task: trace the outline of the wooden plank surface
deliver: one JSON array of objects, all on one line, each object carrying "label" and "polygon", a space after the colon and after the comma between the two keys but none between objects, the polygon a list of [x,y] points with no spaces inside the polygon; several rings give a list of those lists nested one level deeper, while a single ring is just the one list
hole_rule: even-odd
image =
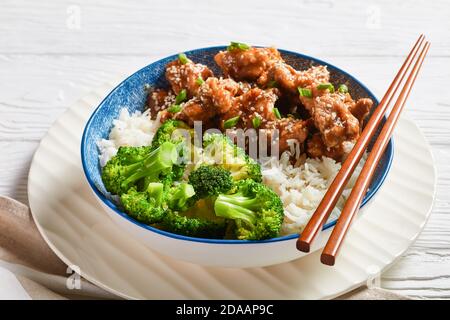
[{"label": "wooden plank surface", "polygon": [[430,56],[425,63],[423,71],[409,100],[407,113],[421,127],[432,147],[438,171],[438,192],[432,215],[423,233],[406,254],[388,271],[383,275],[382,286],[402,293],[420,297],[450,298],[450,92],[447,88],[450,74],[450,39],[447,34],[450,27],[450,1],[376,1],[372,2],[323,0],[319,1],[260,1],[105,1],[59,1],[3,0],[0,9],[0,148],[5,151],[0,153],[0,193],[27,203],[26,184],[31,157],[39,142],[53,122],[66,108],[93,88],[124,74],[129,74],[160,57],[193,48],[221,44],[236,40],[263,45],[272,45],[313,55],[341,67],[363,81],[378,97],[382,95],[413,42],[421,32],[426,33],[432,41]]}]

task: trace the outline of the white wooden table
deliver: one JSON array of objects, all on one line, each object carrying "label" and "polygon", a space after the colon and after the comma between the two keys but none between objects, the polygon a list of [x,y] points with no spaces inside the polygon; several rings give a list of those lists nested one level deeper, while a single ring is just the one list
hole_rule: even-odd
[{"label": "white wooden table", "polygon": [[330,0],[276,1],[270,0],[246,1],[237,0],[193,1],[94,1],[60,1],[2,0],[0,7],[0,193],[27,203],[26,182],[31,158],[40,140],[57,117],[72,103],[95,87],[122,74],[129,74],[159,57],[193,48],[223,44],[233,40],[262,45],[272,45],[316,56],[343,68],[364,82],[377,96],[381,97],[419,33],[425,33],[432,41],[431,51],[409,101],[407,113],[421,127],[432,146],[439,177],[436,204],[426,228],[413,246],[392,268],[383,275],[382,286],[404,294],[423,297],[450,298],[450,38],[448,34],[450,27],[450,1],[345,1]]}]

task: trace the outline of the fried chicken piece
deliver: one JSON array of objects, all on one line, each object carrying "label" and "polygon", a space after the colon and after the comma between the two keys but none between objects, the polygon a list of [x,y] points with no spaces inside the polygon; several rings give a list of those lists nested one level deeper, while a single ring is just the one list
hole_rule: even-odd
[{"label": "fried chicken piece", "polygon": [[268,67],[261,75],[257,80],[258,84],[262,87],[268,86],[270,82],[273,82],[276,86],[285,90],[289,92],[297,92],[296,81],[297,71],[292,67],[284,62],[285,61],[281,59],[273,62]]},{"label": "fried chicken piece", "polygon": [[345,141],[354,141],[359,137],[360,129],[358,119],[353,116],[344,102],[346,98],[346,95],[335,93],[327,93],[314,98],[314,107],[312,111],[312,118],[316,127],[320,133],[325,146],[329,148],[334,147]]},{"label": "fried chicken piece", "polygon": [[224,74],[238,80],[256,81],[260,87],[266,88],[270,82],[275,81],[280,89],[293,93],[297,93],[297,87],[309,87],[315,84],[329,82],[329,73],[326,66],[314,66],[304,71],[297,71],[283,60],[278,50],[274,48],[252,48],[246,50],[235,49],[230,51],[222,51],[217,54],[214,59],[222,70]]},{"label": "fried chicken piece", "polygon": [[162,110],[166,109],[175,103],[176,96],[170,91],[162,89],[157,89],[148,93],[146,105],[149,110],[150,110],[151,118],[155,119],[158,113]]},{"label": "fried chicken piece", "polygon": [[204,106],[198,98],[194,98],[181,105],[182,109],[172,117],[175,119],[181,120],[185,122],[193,128],[194,121],[201,121],[203,128],[207,129],[214,126],[214,120],[215,112],[211,109]]},{"label": "fried chicken piece", "polygon": [[306,124],[303,120],[291,118],[287,118],[277,119],[274,110],[274,106],[277,99],[277,89],[271,89],[263,90],[259,88],[253,88],[236,98],[235,106],[228,111],[221,119],[220,125],[223,131],[225,129],[223,125],[226,120],[239,116],[239,121],[236,125],[236,127],[245,129],[254,128],[253,118],[257,117],[261,120],[257,129],[264,129],[271,141],[275,134],[274,130],[278,130],[278,138],[275,142],[279,143],[279,151],[283,152],[289,149],[289,140],[296,140],[301,146],[308,136],[308,129]]},{"label": "fried chicken piece", "polygon": [[349,106],[349,110],[358,120],[360,124],[361,129],[362,127],[365,119],[368,115],[373,105],[373,101],[371,99],[367,98],[363,98],[356,101],[357,102]]},{"label": "fried chicken piece", "polygon": [[177,94],[183,89],[186,89],[189,98],[193,97],[197,94],[199,89],[201,85],[198,80],[199,78],[205,80],[213,75],[212,71],[206,66],[198,63],[196,64],[189,60],[186,64],[181,63],[179,59],[177,59],[167,64],[165,74],[166,78],[170,84],[174,93]]},{"label": "fried chicken piece", "polygon": [[160,111],[160,120],[162,123],[169,119],[174,119],[181,120],[188,124],[189,126],[193,127],[195,121],[201,121],[203,127],[207,129],[214,126],[214,119],[215,113],[211,110],[204,107],[198,98],[193,98],[188,101],[180,105],[180,111],[176,112],[169,112],[168,109]]},{"label": "fried chicken piece", "polygon": [[[230,78],[215,78],[206,66],[198,64],[194,64],[190,61],[183,65],[178,59],[168,64],[166,71],[166,76],[175,92],[179,92],[182,88],[188,90],[188,96],[192,96],[188,101],[180,105],[180,111],[173,113],[166,111],[160,115],[162,122],[170,118],[182,120],[192,126],[195,121],[201,121],[206,129],[214,125],[216,115],[220,115],[229,111],[235,103],[235,97],[243,93],[251,88],[250,84],[246,83],[237,82]],[[176,95],[170,94],[170,103],[167,102],[169,93],[163,90],[156,90],[148,96],[148,103],[151,108],[153,114],[170,107],[175,101]],[[207,78],[203,82],[197,81],[199,72],[198,71],[204,67],[202,78]],[[206,71],[209,75],[203,75]],[[185,75],[185,77],[180,77],[180,75]]]},{"label": "fried chicken piece", "polygon": [[229,111],[233,107],[234,103],[234,97],[240,94],[249,89],[249,84],[248,86],[242,83],[236,82],[230,78],[220,78],[210,77],[203,83],[198,92],[198,97],[204,107],[214,111],[214,113],[223,114]]},{"label": "fried chicken piece", "polygon": [[275,120],[270,122],[265,125],[265,130],[271,130],[271,140],[274,134],[273,130],[278,130],[278,139],[273,142],[278,142],[279,153],[281,154],[285,151],[290,149],[290,141],[294,142],[301,146],[301,153],[303,150],[303,142],[307,139],[308,135],[308,127],[305,121],[303,120],[292,118],[289,117]]},{"label": "fried chicken piece", "polygon": [[256,48],[252,47],[247,50],[235,49],[228,51],[220,51],[214,58],[215,62],[219,65],[225,76],[231,77],[237,80],[257,81],[276,61],[282,61],[281,55],[277,49],[273,48]]},{"label": "fried chicken piece", "polygon": [[226,79],[210,77],[203,83],[198,91],[198,95],[185,103],[181,104],[181,110],[172,117],[184,121],[192,126],[195,121],[201,121],[205,129],[206,128],[211,128],[215,123],[216,117],[227,112],[237,104],[235,96],[243,92],[245,85],[238,83],[233,80],[228,78]]},{"label": "fried chicken piece", "polygon": [[[296,80],[296,90],[298,94],[298,88],[308,89],[312,92],[312,97],[316,97],[328,93],[328,89],[322,90],[317,89],[317,86],[322,83],[329,83],[329,73],[326,66],[318,66],[316,67],[312,67],[307,70],[303,72],[299,72],[298,76]],[[309,97],[300,95],[299,98],[302,105],[312,114],[314,107],[314,100]]]},{"label": "fried chicken piece", "polygon": [[306,151],[309,157],[316,158],[320,158],[324,156],[327,157],[332,158],[337,161],[343,161],[353,147],[355,142],[345,141],[331,148],[326,147],[321,137],[320,133],[314,133],[307,141],[306,145],[308,146]]},{"label": "fried chicken piece", "polygon": [[172,119],[174,116],[174,114],[166,110],[163,110],[158,113],[160,122],[163,123],[169,119]]},{"label": "fried chicken piece", "polygon": [[[281,60],[275,62],[269,69],[269,70],[258,79],[258,84],[263,87],[267,86],[272,81],[274,81],[279,89],[282,95],[286,96],[290,96],[290,105],[292,106],[303,105],[311,114],[311,111],[314,107],[314,103],[312,99],[305,97],[299,97],[298,88],[306,88],[311,90],[314,96],[322,94],[321,90],[316,89],[318,84],[329,82],[330,75],[326,66],[313,66],[306,70],[302,71],[298,71]],[[296,111],[291,107],[290,112]]]},{"label": "fried chicken piece", "polygon": [[266,76],[261,77],[257,80],[259,85],[264,86],[270,81],[274,81],[280,89],[284,90],[292,94],[298,94],[298,88],[311,88],[316,86],[321,83],[325,83],[329,81],[329,72],[326,66],[315,66],[303,71],[298,71],[283,61],[276,61],[267,72]]},{"label": "fried chicken piece", "polygon": [[318,66],[313,66],[308,69],[304,71],[298,71],[297,76],[296,82],[296,86],[301,88],[310,87],[316,86],[321,83],[329,83],[330,75],[327,66],[320,65]]},{"label": "fried chicken piece", "polygon": [[235,126],[239,128],[254,128],[253,119],[257,116],[260,120],[259,127],[264,128],[266,123],[277,119],[274,113],[274,107],[275,103],[278,98],[276,94],[276,89],[263,90],[259,88],[252,88],[234,99],[233,106],[220,118],[220,128],[224,131],[224,122],[232,118],[239,116],[239,120]]},{"label": "fried chicken piece", "polygon": [[313,98],[300,96],[301,102],[310,113],[315,126],[320,133],[308,141],[308,154],[313,157],[324,156],[331,157],[339,161],[350,151],[355,142],[359,137],[363,124],[364,119],[366,118],[373,104],[372,99],[359,99],[356,103],[349,93],[332,93],[327,89],[319,90],[315,84],[309,87]]}]

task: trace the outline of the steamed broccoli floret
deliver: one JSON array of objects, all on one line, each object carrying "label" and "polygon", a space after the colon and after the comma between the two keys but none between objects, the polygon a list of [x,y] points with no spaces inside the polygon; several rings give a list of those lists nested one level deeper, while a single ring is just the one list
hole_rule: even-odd
[{"label": "steamed broccoli floret", "polygon": [[[224,135],[218,134],[204,135],[203,148],[192,149],[193,130],[182,121],[168,120],[158,129],[150,146],[142,147],[121,147],[116,155],[107,163],[102,172],[102,179],[108,192],[119,195],[125,212],[140,222],[152,225],[167,231],[188,236],[208,238],[233,238],[255,240],[276,237],[280,230],[283,217],[283,209],[281,201],[275,193],[260,183],[262,179],[260,165],[252,159],[240,148],[234,145],[230,139]],[[199,162],[192,165],[197,168],[190,173],[187,181],[184,173],[186,164],[178,161],[198,149],[201,154]],[[187,131],[175,131],[178,129],[186,129]]]},{"label": "steamed broccoli floret", "polygon": [[205,134],[203,138],[204,155],[209,158],[213,158],[215,163],[230,171],[232,177],[235,181],[250,178],[257,182],[261,182],[262,178],[260,165],[253,159],[248,156],[243,149],[233,144],[233,143],[226,135],[218,134]]},{"label": "steamed broccoli floret", "polygon": [[182,183],[169,189],[167,202],[169,207],[160,226],[164,230],[179,234],[196,237],[217,238],[223,238],[226,228],[226,224],[225,219],[216,216],[213,212],[213,202],[202,199],[198,196],[193,185],[186,183]]},{"label": "steamed broccoli floret", "polygon": [[163,218],[165,214],[165,209],[163,208],[164,194],[164,187],[163,183],[158,183],[150,183],[144,192],[137,191],[135,187],[131,188],[128,192],[121,195],[121,202],[125,210],[125,212],[137,220],[144,223],[149,224],[160,222]]},{"label": "steamed broccoli floret", "polygon": [[165,208],[161,220],[155,221],[157,227],[163,230],[174,233],[193,237],[214,238],[221,238],[225,235],[226,225],[225,219],[216,216],[212,213],[212,208],[208,209],[209,216],[199,211],[197,205],[203,201],[196,201],[194,188],[189,184],[184,182],[177,185],[170,186],[169,188],[165,188],[164,199],[162,207]]},{"label": "steamed broccoli floret", "polygon": [[159,181],[161,177],[170,173],[177,160],[177,149],[175,144],[167,142],[150,152],[147,147],[128,147],[119,151],[117,155],[107,162],[102,172],[102,179],[107,190],[113,194],[120,195],[127,192],[132,187],[137,187],[140,181],[145,180],[144,186],[140,185],[140,189],[145,190],[148,183]]},{"label": "steamed broccoli floret", "polygon": [[189,182],[193,187],[195,191],[197,199],[202,199],[204,198],[216,196],[221,193],[225,193],[229,191],[233,186],[233,180],[229,171],[221,167],[215,166],[203,165],[198,168],[190,173],[188,178]]},{"label": "steamed broccoli floret", "polygon": [[134,147],[127,146],[123,146],[118,149],[118,150],[115,157],[119,160],[121,164],[125,165],[134,163],[144,159],[152,150],[150,146]]},{"label": "steamed broccoli floret", "polygon": [[221,239],[224,237],[226,229],[226,223],[224,220],[220,221],[214,221],[202,218],[190,217],[185,216],[178,213],[174,211],[168,210],[161,223],[160,226],[163,230],[174,233],[193,237],[210,238]]},{"label": "steamed broccoli floret", "polygon": [[182,142],[186,137],[180,135],[174,134],[175,130],[180,129],[185,129],[192,136],[192,129],[186,124],[182,121],[170,119],[164,122],[158,129],[153,138],[151,148],[154,149],[158,147],[165,142],[174,142],[172,143]]},{"label": "steamed broccoli floret", "polygon": [[278,195],[265,185],[256,182],[250,179],[237,182],[236,193],[230,194],[220,194],[217,198],[214,204],[215,215],[228,219],[234,220],[235,224],[234,232],[238,239],[255,240],[269,239],[278,236],[283,219],[283,205],[281,200]]},{"label": "steamed broccoli floret", "polygon": [[138,220],[147,224],[154,224],[162,221],[168,210],[184,211],[190,208],[194,203],[193,197],[195,193],[193,187],[187,183],[183,183],[171,186],[161,182],[148,183],[149,184],[146,190],[142,191],[138,191],[135,187],[131,188],[128,192],[121,195],[121,201],[126,213]]},{"label": "steamed broccoli floret", "polygon": [[[170,142],[176,144],[178,153],[180,159],[184,159],[188,154],[189,148],[188,150],[187,144],[191,144],[193,134],[193,130],[189,126],[183,122],[178,120],[169,119],[162,124],[158,129],[154,136],[152,141],[151,148],[153,150],[157,148],[162,144],[166,142]],[[184,172],[186,161],[180,161],[180,163],[174,166],[172,171],[173,179],[177,180],[181,178]],[[184,130],[176,131],[178,129],[182,129]]]},{"label": "steamed broccoli floret", "polygon": [[189,184],[184,182],[180,184],[172,187],[168,191],[167,199],[168,207],[173,210],[180,211],[182,212],[188,210],[196,201],[192,198],[195,194],[194,188]]}]

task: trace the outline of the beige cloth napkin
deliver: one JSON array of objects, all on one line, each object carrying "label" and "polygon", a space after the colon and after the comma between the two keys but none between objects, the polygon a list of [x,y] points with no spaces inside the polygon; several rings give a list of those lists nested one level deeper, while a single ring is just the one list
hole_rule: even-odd
[{"label": "beige cloth napkin", "polygon": [[[1,298],[48,299],[116,299],[119,298],[105,291],[82,278],[78,278],[81,285],[74,288],[70,284],[74,276],[71,270],[53,253],[40,234],[34,222],[27,206],[11,198],[0,196],[0,281],[8,281],[12,289],[6,292],[10,296],[0,295]],[[410,299],[379,288],[374,289],[360,288],[338,298],[341,299]]]}]

